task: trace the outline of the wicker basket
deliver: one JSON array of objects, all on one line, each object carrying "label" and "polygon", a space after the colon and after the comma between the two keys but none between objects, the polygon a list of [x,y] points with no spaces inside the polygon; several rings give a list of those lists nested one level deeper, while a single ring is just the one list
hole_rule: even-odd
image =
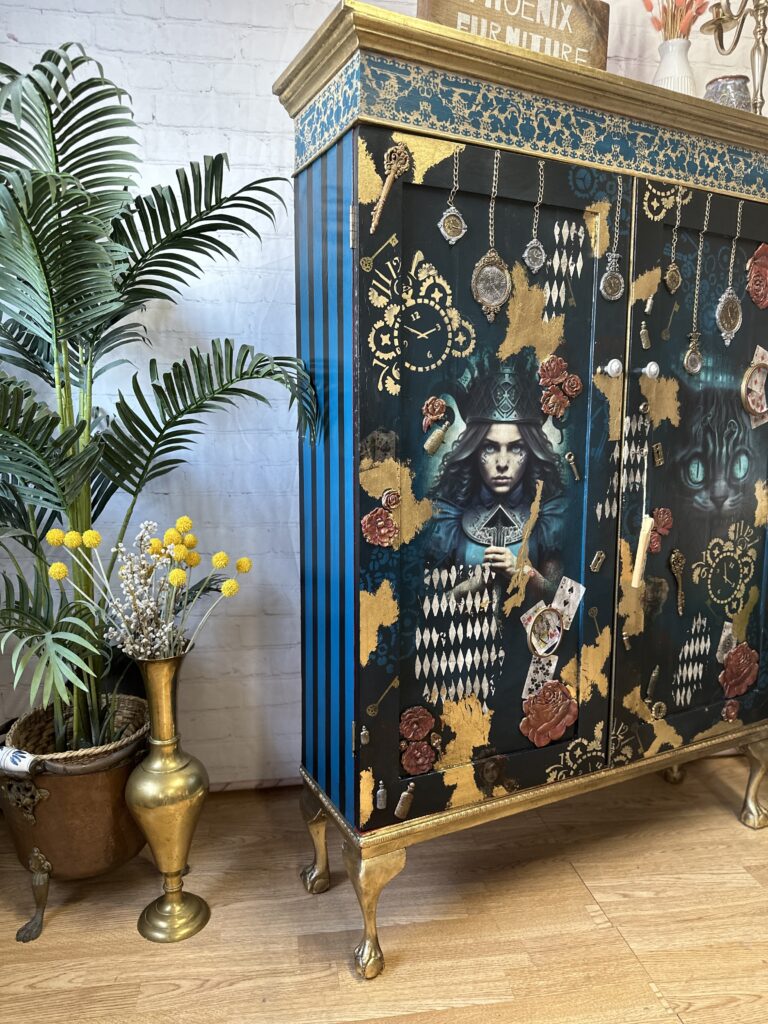
[{"label": "wicker basket", "polygon": [[[112,743],[83,749],[55,752],[53,713],[51,708],[33,710],[20,718],[9,731],[4,744],[37,756],[44,757],[46,762],[55,765],[81,765],[124,750],[127,755],[130,749],[137,749],[149,732],[148,706],[145,700],[136,696],[118,695],[116,699],[115,722],[117,728],[125,727],[125,731],[119,740]],[[71,712],[68,717],[67,728],[71,732]]]}]

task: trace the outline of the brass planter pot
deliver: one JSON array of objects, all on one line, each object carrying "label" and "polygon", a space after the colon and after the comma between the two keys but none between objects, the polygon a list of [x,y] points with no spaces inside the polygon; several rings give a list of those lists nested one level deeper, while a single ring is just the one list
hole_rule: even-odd
[{"label": "brass planter pot", "polygon": [[202,898],[184,891],[182,880],[193,835],[209,786],[207,771],[200,761],[182,750],[177,730],[176,702],[178,675],[184,655],[168,659],[137,662],[145,682],[150,714],[149,753],[143,762],[135,768],[128,781],[125,800],[146,837],[158,868],[164,876],[163,894],[144,909],[138,921],[138,930],[147,939],[158,942],[176,942],[190,937],[202,929],[209,920],[211,910]]},{"label": "brass planter pot", "polygon": [[17,931],[18,941],[29,941],[41,935],[50,877],[56,880],[82,880],[110,872],[134,857],[144,847],[145,839],[130,814],[125,801],[126,782],[144,748],[149,729],[146,702],[138,697],[120,696],[117,702],[117,722],[127,733],[114,744],[55,754],[54,750],[52,711],[37,709],[21,717],[7,734],[5,746],[22,750],[38,759],[32,776],[0,777],[0,802],[19,861],[32,872],[32,886],[36,909],[32,919]]}]

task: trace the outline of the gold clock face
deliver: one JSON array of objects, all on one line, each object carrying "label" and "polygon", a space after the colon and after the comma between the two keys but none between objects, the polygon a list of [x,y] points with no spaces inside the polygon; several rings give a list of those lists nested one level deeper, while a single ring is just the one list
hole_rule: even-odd
[{"label": "gold clock face", "polygon": [[742,571],[741,564],[734,554],[724,552],[715,562],[712,567],[707,582],[708,592],[711,599],[717,604],[724,605],[729,603],[734,593],[742,583]]},{"label": "gold clock face", "polygon": [[726,615],[731,617],[740,611],[746,599],[747,587],[755,571],[757,558],[756,537],[753,527],[742,520],[729,526],[727,538],[712,538],[700,561],[691,566],[694,583],[705,583],[709,601],[725,609]]},{"label": "gold clock face", "polygon": [[610,301],[617,301],[623,294],[625,286],[623,277],[619,271],[615,270],[607,270],[600,281],[600,291],[604,298]]},{"label": "gold clock face", "polygon": [[451,334],[451,326],[446,310],[433,300],[425,299],[404,307],[394,327],[394,336],[396,344],[401,352],[405,368],[413,372],[424,372],[434,369],[442,364],[449,355]]}]

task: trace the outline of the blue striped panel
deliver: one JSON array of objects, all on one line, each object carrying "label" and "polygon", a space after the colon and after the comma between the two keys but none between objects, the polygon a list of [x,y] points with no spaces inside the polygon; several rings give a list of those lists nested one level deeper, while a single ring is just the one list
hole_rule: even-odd
[{"label": "blue striped panel", "polygon": [[[314,612],[312,577],[313,558],[311,524],[311,511],[313,499],[311,483],[311,464],[313,453],[309,442],[306,438],[301,444],[302,502],[301,514],[302,524],[302,593],[303,681],[303,720],[302,761],[307,770],[314,774],[314,739],[313,735],[315,674],[314,669],[314,653],[312,641],[312,624]],[[307,198],[308,170],[297,176],[296,187],[297,271],[298,297],[299,354],[306,366],[310,366],[309,291],[308,270],[308,242],[309,234]]]},{"label": "blue striped panel", "polygon": [[[353,251],[348,244],[342,244],[342,327],[344,360],[343,375],[343,446],[345,527],[344,606],[345,718],[343,732],[345,799],[342,810],[347,819],[354,824],[357,820],[355,809],[355,770],[351,739],[356,697],[356,674],[355,633],[358,586],[356,568],[355,545],[357,534],[357,522],[355,478],[355,432],[354,399],[355,394],[353,317],[354,313],[353,284]],[[340,142],[343,171],[343,189],[342,211],[348,211],[353,203],[354,135],[350,130]]]}]

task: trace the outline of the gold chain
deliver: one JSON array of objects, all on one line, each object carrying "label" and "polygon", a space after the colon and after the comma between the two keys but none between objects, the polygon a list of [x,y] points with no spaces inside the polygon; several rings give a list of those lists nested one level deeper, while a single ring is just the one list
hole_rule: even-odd
[{"label": "gold chain", "polygon": [[532,238],[538,240],[538,232],[539,212],[543,200],[544,186],[544,181],[545,165],[543,160],[538,160],[538,173],[539,179],[537,200],[534,210],[532,234]]},{"label": "gold chain", "polygon": [[495,209],[498,186],[500,151],[496,150],[494,153],[494,161],[491,198],[489,206],[489,248],[495,251]]},{"label": "gold chain", "polygon": [[698,247],[693,308],[692,329],[691,333],[696,334],[698,331],[698,315],[699,295],[701,271],[704,237],[708,228],[712,193],[707,194],[704,222],[703,226],[699,234],[699,242]]},{"label": "gold chain", "polygon": [[741,233],[742,214],[744,201],[740,200],[738,205],[736,234],[732,241],[729,268],[728,283],[728,287],[732,289],[734,264],[735,259],[736,245]]}]

